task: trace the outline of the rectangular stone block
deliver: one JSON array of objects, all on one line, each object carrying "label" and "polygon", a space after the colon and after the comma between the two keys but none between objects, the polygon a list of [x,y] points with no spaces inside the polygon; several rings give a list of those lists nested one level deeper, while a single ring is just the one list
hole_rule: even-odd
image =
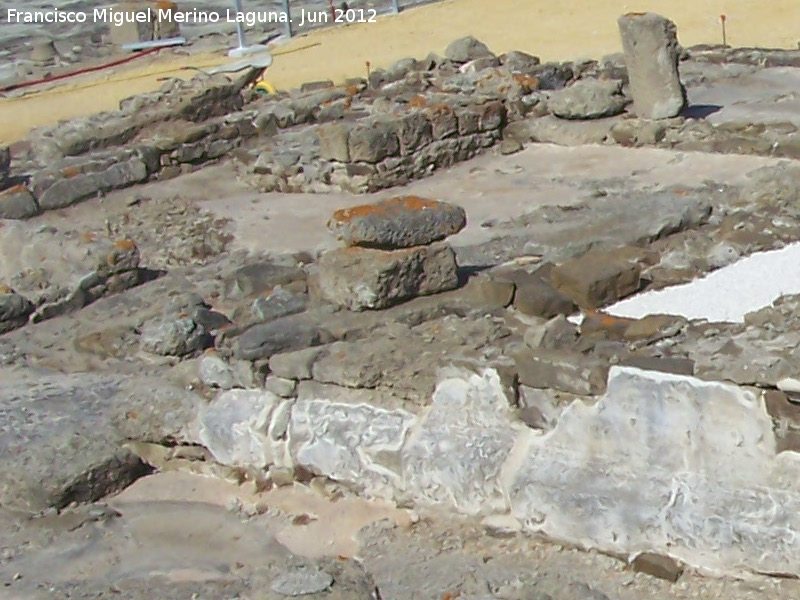
[{"label": "rectangular stone block", "polygon": [[635,259],[636,251],[628,248],[621,248],[610,252],[590,252],[576,259],[571,260],[554,268],[550,276],[552,284],[562,293],[584,308],[597,308],[618,300],[639,290],[640,286],[641,267]]},{"label": "rectangular stone block", "polygon": [[340,249],[327,252],[320,257],[314,277],[316,288],[321,298],[333,304],[356,310],[385,308],[417,296],[427,295],[453,289],[458,285],[454,251],[446,244],[438,243],[431,245],[391,251],[354,247]]},{"label": "rectangular stone block", "polygon": [[390,156],[395,156],[399,153],[400,147],[398,138],[394,131],[394,125],[387,122],[374,121],[374,122],[362,124],[352,129],[349,134],[348,141],[349,156],[351,161],[360,161],[374,164]]},{"label": "rectangular stone block", "polygon": [[350,154],[348,144],[349,132],[352,125],[341,123],[320,125],[316,130],[319,143],[319,151],[320,157],[324,160],[331,160],[345,163],[350,162]]},{"label": "rectangular stone block", "polygon": [[539,348],[519,351],[514,357],[519,375],[520,384],[542,389],[548,388],[579,395],[596,395],[605,392],[609,365],[598,359],[575,352]]},{"label": "rectangular stone block", "polygon": [[433,136],[431,123],[419,112],[412,112],[402,117],[398,122],[397,129],[400,145],[400,153],[405,156],[413,153],[433,140]]},{"label": "rectangular stone block", "polygon": [[126,161],[114,164],[103,171],[98,172],[82,173],[56,180],[52,185],[42,192],[38,199],[39,205],[43,211],[62,208],[91,197],[101,192],[122,188],[146,180],[148,175],[147,166],[140,158],[132,158]]},{"label": "rectangular stone block", "polygon": [[662,16],[652,13],[629,13],[619,18],[618,23],[621,35],[630,84],[630,92],[634,101],[634,111],[639,117],[651,119],[663,119],[677,116],[686,107],[686,93],[680,81],[678,66],[679,56],[679,47],[675,24]]},{"label": "rectangular stone block", "polygon": [[438,105],[440,106],[430,107],[425,112],[427,117],[431,122],[433,140],[439,140],[457,135],[459,130],[457,117],[453,109],[446,105]]}]

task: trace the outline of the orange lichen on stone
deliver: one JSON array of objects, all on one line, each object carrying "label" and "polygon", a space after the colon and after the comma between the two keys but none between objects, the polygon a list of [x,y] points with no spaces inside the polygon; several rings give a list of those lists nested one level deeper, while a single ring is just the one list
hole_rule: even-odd
[{"label": "orange lichen on stone", "polygon": [[81,233],[80,238],[83,243],[90,243],[95,241],[97,237],[96,233],[92,232],[85,232]]},{"label": "orange lichen on stone", "polygon": [[625,17],[630,18],[645,16],[648,13],[644,12],[629,12],[624,15]]},{"label": "orange lichen on stone", "polygon": [[520,74],[516,74],[512,76],[516,82],[527,92],[538,90],[540,86],[540,81],[537,77],[526,75]]},{"label": "orange lichen on stone", "polygon": [[156,2],[157,8],[164,11],[169,10],[175,10],[177,7],[176,3],[166,0],[160,0]]},{"label": "orange lichen on stone", "polygon": [[417,196],[409,195],[389,199],[378,203],[362,205],[344,209],[340,209],[334,212],[332,221],[336,223],[344,223],[356,218],[362,218],[374,215],[386,215],[403,211],[418,211],[433,208],[438,204],[435,200],[421,198]]},{"label": "orange lichen on stone", "polygon": [[630,325],[635,322],[635,319],[614,316],[599,312],[595,310],[588,310],[581,325],[581,332],[588,333],[599,331],[603,331],[623,335]]},{"label": "orange lichen on stone", "polygon": [[124,238],[115,241],[114,244],[115,248],[122,250],[132,250],[136,249],[136,245],[134,241],[128,238]]},{"label": "orange lichen on stone", "polygon": [[355,85],[349,85],[345,87],[345,92],[350,96],[354,96],[358,94],[359,92],[359,86]]},{"label": "orange lichen on stone", "polygon": [[6,295],[13,294],[14,290],[5,284],[0,284],[0,295]]},{"label": "orange lichen on stone", "polygon": [[24,191],[27,191],[27,187],[23,184],[17,184],[12,186],[1,192],[0,191],[0,196],[6,195],[10,195]]},{"label": "orange lichen on stone", "polygon": [[60,171],[62,175],[66,178],[71,178],[81,174],[82,172],[79,167],[69,166],[64,168]]},{"label": "orange lichen on stone", "polygon": [[422,108],[428,105],[427,99],[421,95],[417,95],[410,99],[408,103],[409,107],[416,108]]}]

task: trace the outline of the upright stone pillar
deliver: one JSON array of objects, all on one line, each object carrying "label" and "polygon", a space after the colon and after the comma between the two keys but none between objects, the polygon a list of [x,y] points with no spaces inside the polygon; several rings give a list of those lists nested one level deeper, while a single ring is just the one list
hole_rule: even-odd
[{"label": "upright stone pillar", "polygon": [[686,107],[686,93],[680,81],[678,68],[679,54],[675,23],[661,16],[653,13],[629,13],[622,16],[618,20],[630,83],[630,89],[634,102],[633,110],[639,117],[651,119],[663,119],[677,116]]}]

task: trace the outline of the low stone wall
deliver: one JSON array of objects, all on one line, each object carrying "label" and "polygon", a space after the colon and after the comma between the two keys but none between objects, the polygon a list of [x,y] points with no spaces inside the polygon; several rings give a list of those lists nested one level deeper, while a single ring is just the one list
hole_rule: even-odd
[{"label": "low stone wall", "polygon": [[[346,484],[366,495],[410,505],[445,507],[464,514],[480,515],[511,530],[524,530],[626,556],[651,551],[719,573],[798,573],[798,540],[786,533],[797,529],[800,490],[796,484],[799,466],[794,453],[777,453],[773,426],[760,393],[721,383],[704,382],[690,377],[615,367],[609,372],[607,392],[592,404],[578,399],[561,407],[557,424],[547,433],[528,428],[519,419],[496,370],[473,372],[453,368],[443,371],[429,408],[419,413],[400,408],[390,409],[343,399],[338,401],[321,394],[297,400],[283,399],[270,392],[238,390],[224,393],[202,412],[200,439],[220,462],[276,470],[299,467]],[[246,432],[231,438],[231,431]]]}]

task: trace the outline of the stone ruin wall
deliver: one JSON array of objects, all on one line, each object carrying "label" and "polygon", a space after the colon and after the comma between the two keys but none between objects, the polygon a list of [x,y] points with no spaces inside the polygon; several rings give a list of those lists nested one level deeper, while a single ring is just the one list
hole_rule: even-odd
[{"label": "stone ruin wall", "polygon": [[[364,494],[408,505],[434,505],[481,517],[497,530],[540,532],[554,538],[624,556],[652,552],[717,573],[800,574],[797,515],[800,501],[795,433],[799,420],[774,371],[741,380],[708,357],[651,356],[635,352],[616,365],[587,341],[596,332],[632,343],[686,334],[687,324],[676,320],[590,320],[580,334],[563,318],[578,307],[596,308],[639,290],[646,259],[640,249],[623,248],[599,258],[600,249],[539,269],[505,265],[477,277],[463,296],[426,306],[397,304],[421,295],[441,294],[458,286],[455,257],[443,239],[451,230],[438,237],[387,248],[348,247],[326,254],[307,273],[289,269],[277,274],[284,291],[264,301],[265,322],[211,336],[199,323],[209,307],[193,306],[192,316],[147,326],[141,334],[144,350],[165,356],[190,356],[214,345],[197,359],[204,383],[222,392],[200,412],[195,441],[206,446],[220,463],[290,479],[299,470],[340,481]],[[263,191],[376,191],[417,179],[497,145],[510,154],[529,142],[598,143],[796,157],[800,139],[794,125],[718,126],[680,116],[655,121],[622,114],[630,103],[628,75],[619,56],[598,62],[548,64],[518,52],[496,58],[471,40],[446,58],[404,62],[343,86],[315,85],[275,98],[259,99],[245,89],[247,82],[216,78],[169,84],[161,92],[123,102],[120,111],[67,123],[32,134],[28,156],[0,155],[0,217],[24,219],[117,189],[174,176],[235,154],[240,174]],[[92,249],[49,297],[29,298],[10,289],[0,291],[0,332],[71,310],[145,280],[134,243],[86,241]],[[800,67],[800,52],[698,47],[684,51],[684,61]],[[521,313],[548,320],[522,341],[498,323],[496,313],[513,304]],[[357,310],[397,310],[385,331],[382,313],[358,313],[359,327],[324,310],[331,305]],[[391,341],[395,329],[419,338],[409,351]],[[307,292],[323,305],[310,308],[299,297]],[[416,356],[428,343],[439,360]],[[397,272],[414,274],[414,281],[387,278]],[[702,225],[709,212],[697,209],[694,224]],[[705,382],[694,375],[735,382]],[[386,357],[372,365],[364,356]],[[473,355],[457,354],[468,345]]]}]

